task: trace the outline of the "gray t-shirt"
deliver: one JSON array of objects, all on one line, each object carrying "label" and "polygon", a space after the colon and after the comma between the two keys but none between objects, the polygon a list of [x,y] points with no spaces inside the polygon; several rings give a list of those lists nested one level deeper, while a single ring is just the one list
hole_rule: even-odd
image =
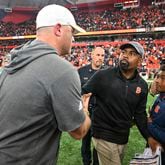
[{"label": "gray t-shirt", "polygon": [[72,131],[79,127],[85,119],[81,104],[81,89],[79,77],[77,72],[70,63],[61,58],[56,54],[55,50],[44,43],[34,40],[34,41],[14,51],[13,61],[9,66],[4,69],[6,71],[2,73],[0,80],[0,164],[5,165],[52,165],[56,164],[60,139],[61,131]]}]

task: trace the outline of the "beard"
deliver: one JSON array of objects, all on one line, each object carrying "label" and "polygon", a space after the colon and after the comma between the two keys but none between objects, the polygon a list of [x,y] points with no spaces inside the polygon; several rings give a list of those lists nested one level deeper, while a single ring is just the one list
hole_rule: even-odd
[{"label": "beard", "polygon": [[98,68],[102,66],[103,62],[99,61],[96,62],[96,67]]},{"label": "beard", "polygon": [[124,59],[119,61],[119,66],[121,70],[126,71],[129,69],[129,62],[126,60]]}]

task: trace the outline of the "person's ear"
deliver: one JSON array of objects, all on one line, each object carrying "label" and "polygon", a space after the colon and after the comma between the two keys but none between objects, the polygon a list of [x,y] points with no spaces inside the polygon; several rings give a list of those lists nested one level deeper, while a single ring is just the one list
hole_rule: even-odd
[{"label": "person's ear", "polygon": [[139,57],[138,62],[138,67],[141,67],[142,63],[142,61],[143,61],[141,57]]},{"label": "person's ear", "polygon": [[60,24],[56,24],[53,28],[54,35],[59,36],[57,37],[61,36],[61,34],[62,30],[61,32],[62,25]]}]

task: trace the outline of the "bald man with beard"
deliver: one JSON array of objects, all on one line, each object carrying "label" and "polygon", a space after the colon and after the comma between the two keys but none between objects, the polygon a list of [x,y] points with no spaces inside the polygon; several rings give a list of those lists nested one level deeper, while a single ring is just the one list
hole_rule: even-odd
[{"label": "bald man with beard", "polygon": [[[100,47],[96,47],[92,52],[91,55],[91,63],[87,65],[82,67],[78,70],[80,77],[81,82],[81,86],[82,86],[92,77],[94,73],[101,69],[103,65],[105,55],[105,51],[104,49]],[[89,130],[85,137],[82,140],[81,153],[82,157],[83,165],[90,165],[92,161],[91,155],[91,130]],[[90,114],[90,117],[92,117],[92,111],[95,105],[95,99],[93,96],[90,100],[89,107],[88,109]],[[93,149],[93,165],[97,165],[99,164],[98,162],[97,153],[95,149]]]}]

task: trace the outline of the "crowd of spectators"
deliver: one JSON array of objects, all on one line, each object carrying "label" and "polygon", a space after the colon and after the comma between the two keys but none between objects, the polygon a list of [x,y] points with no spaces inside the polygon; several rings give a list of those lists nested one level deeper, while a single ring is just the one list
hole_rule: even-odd
[{"label": "crowd of spectators", "polygon": [[[165,48],[164,46],[160,44],[156,44],[152,41],[148,41],[146,42],[141,42],[145,50],[145,56],[144,56],[142,65],[147,67],[148,68],[159,68],[159,64],[161,60],[165,58]],[[88,45],[84,47],[78,47],[80,46],[74,47],[73,46],[72,52],[70,56],[66,56],[66,59],[71,62],[74,66],[78,67],[78,68],[89,63],[90,61],[90,55],[94,47],[94,45]],[[102,46],[104,48],[106,53],[105,60],[104,64],[113,66],[117,65],[118,61],[118,58],[120,54],[120,50],[119,48],[120,44],[117,42],[116,41],[116,45],[114,41],[113,45],[110,44],[106,45],[99,45]]]},{"label": "crowd of spectators", "polygon": [[[144,56],[142,64],[140,68],[140,71],[145,73],[148,74],[148,77],[152,77],[159,67],[160,63],[164,61],[165,59],[165,48],[163,44],[157,44],[153,41],[151,40],[147,40],[149,41],[140,41],[143,46],[145,50],[145,56]],[[90,63],[91,58],[90,57],[92,51],[95,46],[96,46],[95,43],[91,43],[84,46],[74,46],[70,55],[66,56],[66,59],[70,62],[77,68],[78,68],[85,65]],[[120,54],[120,50],[119,47],[121,43],[117,42],[112,42],[113,44],[102,45],[98,45],[104,48],[106,53],[105,56],[104,66],[105,65],[112,66],[116,66],[118,63],[118,58]],[[9,57],[8,52],[10,50],[5,49],[0,51],[0,59],[5,62],[5,66],[10,59],[10,55]]]},{"label": "crowd of spectators", "polygon": [[97,13],[93,12],[87,12],[79,11],[75,13],[78,23],[79,24],[88,31],[94,31],[111,30],[128,29],[137,28],[160,27],[165,25],[165,19],[164,14],[165,16],[165,10],[160,6],[142,6],[144,7],[136,8],[131,8],[124,10],[114,10],[98,11]]},{"label": "crowd of spectators", "polygon": [[35,28],[35,24],[34,20],[30,20],[19,24],[15,24],[10,22],[7,23],[0,21],[0,36],[3,37],[15,36],[19,36],[30,35],[35,34],[36,29]]},{"label": "crowd of spectators", "polygon": [[[153,43],[155,42],[149,41],[147,42],[145,42],[142,44],[145,50],[145,55],[143,59],[142,65],[140,66],[139,71],[145,75],[145,77],[149,78],[153,78],[154,74],[155,74],[160,66],[160,63],[164,63],[165,61],[165,49],[164,45],[158,44]],[[90,57],[92,51],[94,47],[95,46],[89,45],[91,46],[81,47],[74,47],[70,56],[66,56],[66,59],[71,62],[74,66],[78,68],[85,65],[90,63],[91,58]],[[104,65],[110,66],[114,66],[118,65],[118,60],[120,53],[121,50],[119,48],[120,44],[116,44],[110,45],[99,45],[101,46],[105,49],[106,55],[105,53],[105,58]]]},{"label": "crowd of spectators", "polygon": [[[93,31],[110,30],[129,29],[136,28],[161,27],[165,26],[165,11],[163,5],[158,5],[160,6],[145,6],[137,8],[131,8],[123,10],[119,10],[115,9],[111,10],[106,10],[102,11],[101,9],[96,11],[94,10],[82,10],[74,11],[73,15],[74,14],[77,21],[79,25],[88,31]],[[9,36],[17,36],[30,35],[34,35],[35,33],[35,20],[29,20],[31,21],[24,22],[19,24],[7,23],[0,21],[0,36],[4,37]]]},{"label": "crowd of spectators", "polygon": [[[123,10],[116,10],[118,9],[110,10],[96,10],[98,11],[93,10],[89,11],[90,10],[82,10],[74,11],[75,18],[76,18],[79,25],[88,31],[116,30],[137,28],[160,27],[165,27],[165,12],[163,4],[158,6],[145,6],[138,8],[131,8]],[[143,72],[153,73],[159,68],[159,64],[165,59],[165,49],[163,44],[158,44],[151,39],[147,41],[141,40],[140,42],[142,43],[145,50],[145,56],[142,64],[140,69],[142,73]],[[0,21],[0,36],[3,37],[15,36],[34,35],[36,30],[35,27],[35,20],[29,20],[31,21],[24,22],[20,24],[6,23]],[[66,59],[71,62],[74,66],[78,68],[89,63],[90,61],[90,56],[92,49],[96,46],[94,41],[91,43],[84,46],[75,46],[73,47],[71,55],[67,56]],[[120,52],[119,46],[119,42],[115,42],[117,40],[121,42],[120,36],[114,38],[115,39],[113,44],[106,44],[99,45],[105,49],[106,54],[104,64],[107,65],[114,66],[118,64],[118,59]],[[0,52],[0,65],[6,65],[10,59],[8,55],[8,51],[12,48],[18,45],[25,43],[28,39],[22,40],[0,40],[1,51]],[[131,41],[133,38],[130,34],[124,38]],[[157,39],[161,36],[157,35]],[[162,41],[164,39],[161,35]]]}]

